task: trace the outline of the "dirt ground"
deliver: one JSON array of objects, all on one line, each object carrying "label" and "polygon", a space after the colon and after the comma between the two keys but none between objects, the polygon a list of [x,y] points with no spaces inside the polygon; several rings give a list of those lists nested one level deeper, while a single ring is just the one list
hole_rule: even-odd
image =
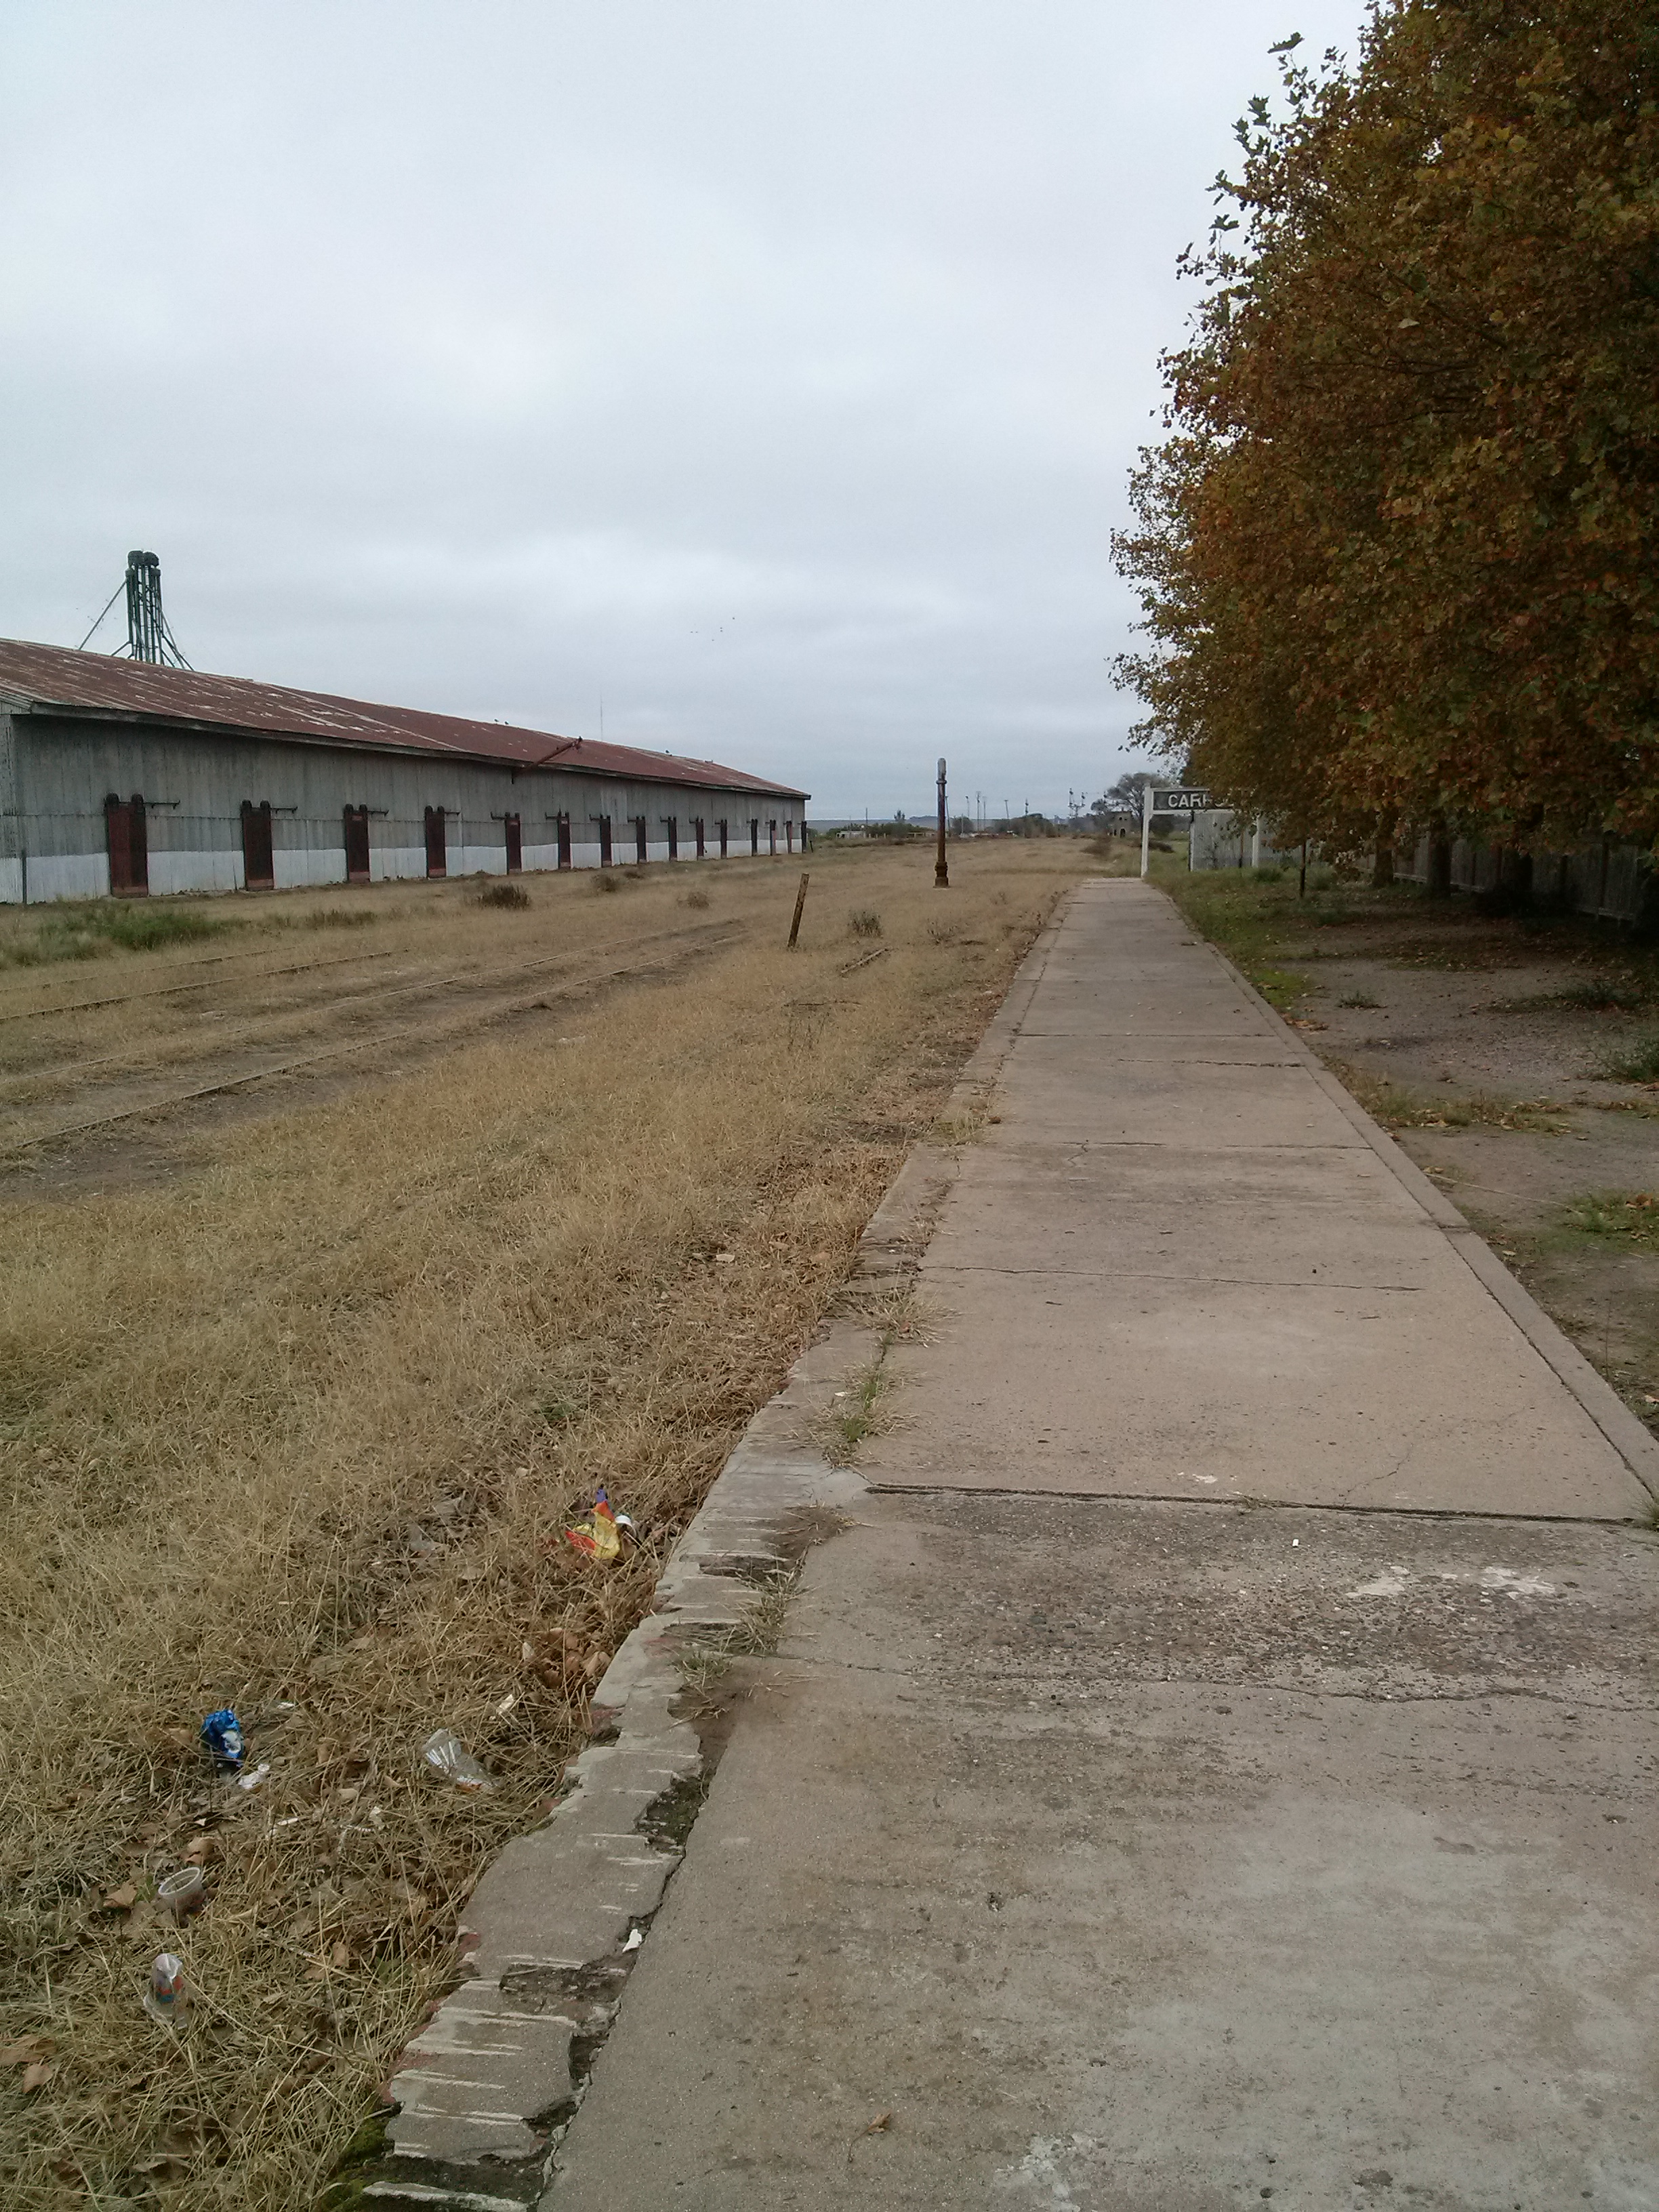
[{"label": "dirt ground", "polygon": [[[590,1688],[649,1600],[664,1558],[736,1440],[838,1294],[863,1226],[911,1142],[930,1126],[1042,919],[1092,858],[1073,842],[959,848],[943,896],[927,848],[816,854],[799,950],[785,947],[801,867],[738,862],[524,878],[525,905],[487,904],[470,881],[0,915],[0,2198],[10,2210],[292,2212],[315,2201],[426,2007],[453,1977],[455,1911],[501,1840],[542,1817],[585,1730]],[[596,1570],[562,1538],[602,1485],[638,1522],[638,1545]],[[178,2038],[140,2008],[149,1964],[164,1947],[184,1958],[194,2012]],[[255,1790],[210,1768],[198,1737],[203,1715],[228,1704],[247,1723]],[[438,1725],[453,1728],[495,1784],[466,1796],[422,1767],[419,1746]],[[175,1924],[155,1895],[163,1875],[201,1868],[208,1905]]]},{"label": "dirt ground", "polygon": [[[1304,900],[1290,871],[1188,872],[1166,860],[1158,877],[1194,921],[1224,947],[1419,1164],[1450,1196],[1632,1408],[1659,1433],[1659,954],[1619,926],[1544,913],[1494,915],[1465,896],[1437,902],[1411,884],[1378,891],[1316,871]],[[1609,1073],[1613,1064],[1639,1071],[1640,1081]]]}]

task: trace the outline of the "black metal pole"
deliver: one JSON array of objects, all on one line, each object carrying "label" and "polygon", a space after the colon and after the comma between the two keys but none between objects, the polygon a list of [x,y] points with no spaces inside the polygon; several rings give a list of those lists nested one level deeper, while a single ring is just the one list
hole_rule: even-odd
[{"label": "black metal pole", "polygon": [[935,888],[946,888],[950,884],[946,854],[946,760],[941,757],[938,764],[938,830],[935,873]]}]

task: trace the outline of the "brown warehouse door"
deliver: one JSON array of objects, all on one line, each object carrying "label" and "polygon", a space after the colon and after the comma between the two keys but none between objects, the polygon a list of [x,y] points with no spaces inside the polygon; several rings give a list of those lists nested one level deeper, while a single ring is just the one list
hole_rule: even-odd
[{"label": "brown warehouse door", "polygon": [[447,874],[447,850],[444,809],[428,807],[424,817],[426,868],[428,878],[444,878]]},{"label": "brown warehouse door", "polygon": [[370,880],[370,854],[368,808],[349,806],[344,811],[343,822],[347,878],[349,882],[367,883]]},{"label": "brown warehouse door", "polygon": [[271,809],[269,802],[263,802],[258,808],[246,799],[241,803],[240,811],[245,888],[270,890],[274,888],[274,867]]},{"label": "brown warehouse door", "polygon": [[125,802],[112,793],[105,800],[111,893],[130,896],[148,894],[147,819],[143,799],[137,793]]},{"label": "brown warehouse door", "polygon": [[520,817],[515,813],[505,817],[506,867],[508,873],[522,872],[522,838]]}]

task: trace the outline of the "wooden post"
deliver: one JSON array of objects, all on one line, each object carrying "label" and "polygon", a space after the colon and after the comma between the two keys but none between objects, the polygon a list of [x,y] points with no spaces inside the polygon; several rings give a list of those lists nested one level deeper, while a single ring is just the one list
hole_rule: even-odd
[{"label": "wooden post", "polygon": [[938,763],[938,823],[937,852],[934,877],[935,888],[947,888],[949,884],[948,866],[946,854],[946,760],[941,757]]},{"label": "wooden post", "polygon": [[810,872],[803,872],[801,878],[787,942],[787,949],[796,949],[799,933],[810,878]]}]

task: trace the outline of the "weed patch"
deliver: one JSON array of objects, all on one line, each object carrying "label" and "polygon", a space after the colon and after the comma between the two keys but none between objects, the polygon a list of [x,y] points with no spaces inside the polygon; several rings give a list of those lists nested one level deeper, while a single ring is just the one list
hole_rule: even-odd
[{"label": "weed patch", "polygon": [[1659,1251],[1659,1194],[1646,1192],[1632,1194],[1607,1193],[1589,1194],[1569,1201],[1562,1209],[1559,1221],[1564,1228],[1582,1237],[1617,1239],[1620,1243],[1646,1251]]},{"label": "weed patch", "polygon": [[313,930],[358,929],[374,924],[380,918],[374,909],[365,905],[349,908],[326,908],[316,909],[307,915],[302,926]]},{"label": "weed patch", "polygon": [[23,967],[96,957],[117,950],[142,952],[211,938],[245,926],[239,918],[216,913],[192,903],[109,901],[52,906],[45,910],[31,933],[19,933],[0,945],[0,966]]},{"label": "weed patch", "polygon": [[1659,1083],[1659,1035],[1655,1035],[1607,1055],[1601,1062],[1601,1072],[1605,1079],[1646,1085]]},{"label": "weed patch", "polygon": [[1465,1128],[1474,1125],[1540,1134],[1569,1134],[1571,1125],[1553,1118],[1570,1110],[1563,1101],[1543,1098],[1515,1102],[1481,1092],[1443,1099],[1419,1094],[1348,1066],[1333,1062],[1333,1070],[1372,1117],[1389,1128]]}]

